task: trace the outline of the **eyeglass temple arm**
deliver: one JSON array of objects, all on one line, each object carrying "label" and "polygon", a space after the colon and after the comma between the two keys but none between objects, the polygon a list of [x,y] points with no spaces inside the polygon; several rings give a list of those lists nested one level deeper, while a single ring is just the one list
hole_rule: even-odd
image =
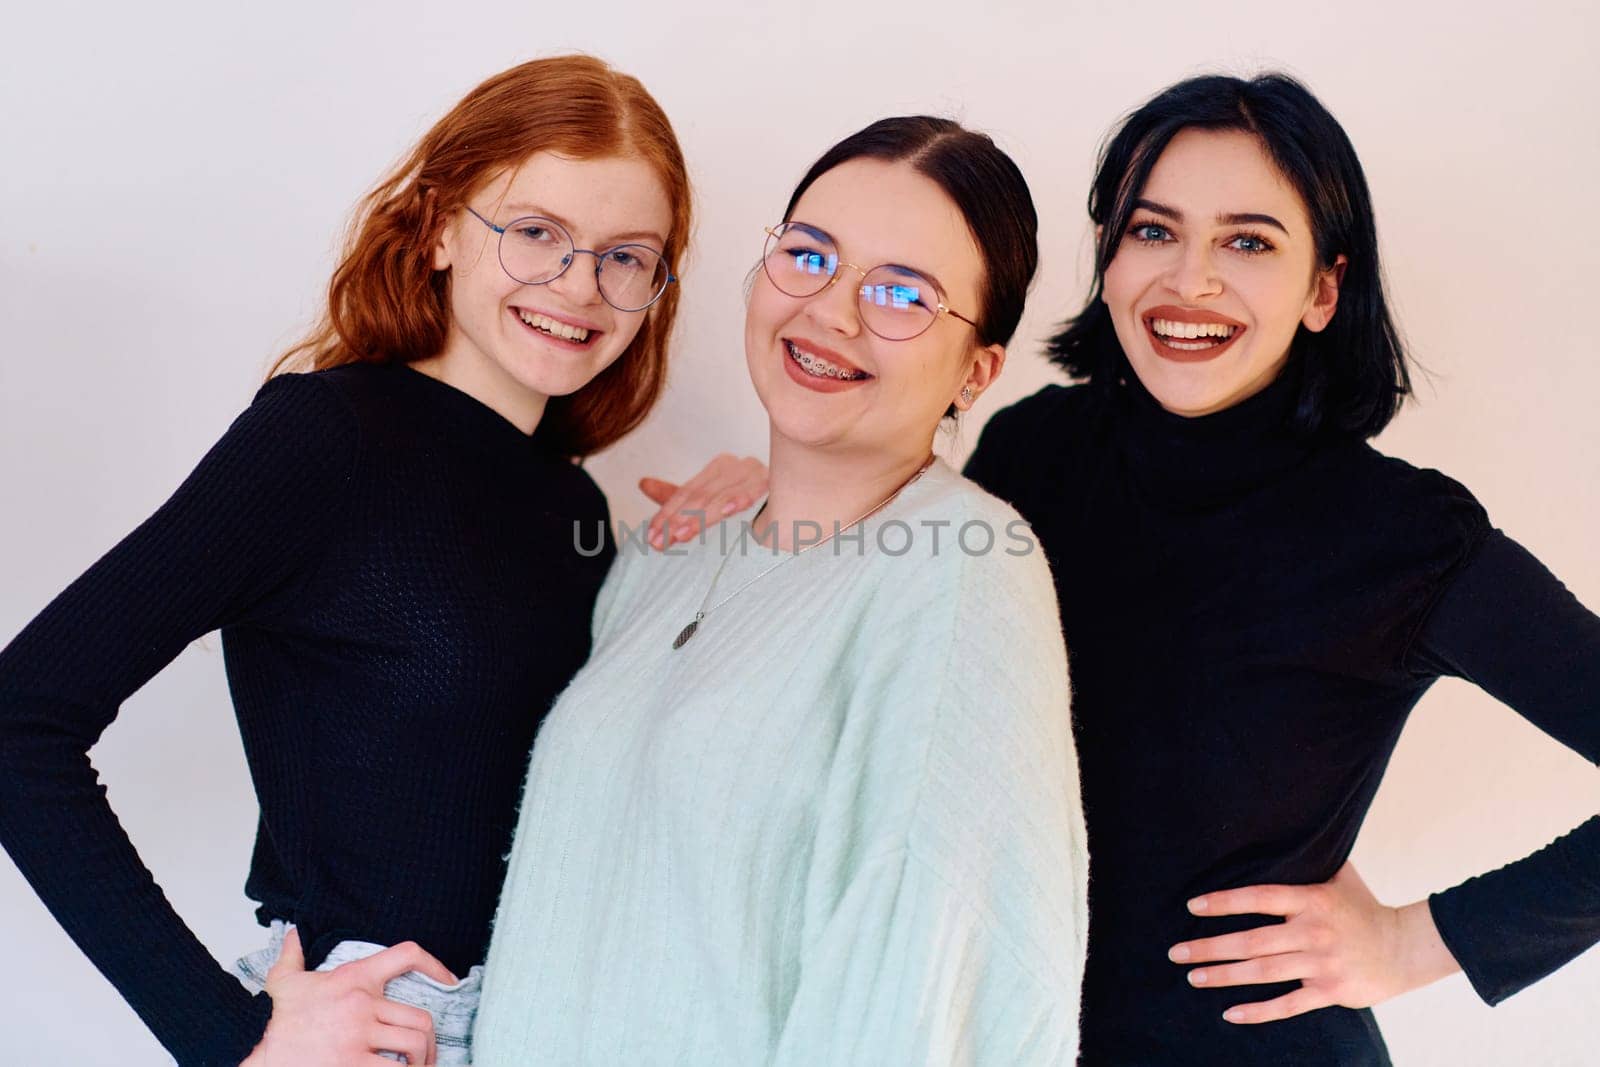
[{"label": "eyeglass temple arm", "polygon": [[477,212],[469,206],[465,206],[465,210],[498,235],[502,235],[506,232],[504,227],[498,226]]}]

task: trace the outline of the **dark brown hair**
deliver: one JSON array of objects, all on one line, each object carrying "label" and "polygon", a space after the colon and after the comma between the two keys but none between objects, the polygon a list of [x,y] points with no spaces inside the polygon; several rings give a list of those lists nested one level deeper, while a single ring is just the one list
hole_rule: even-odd
[{"label": "dark brown hair", "polygon": [[948,119],[926,116],[906,116],[881,119],[835,144],[816,161],[797,185],[785,210],[784,221],[788,221],[802,195],[822,175],[840,165],[858,158],[910,163],[916,171],[934,181],[956,205],[966,221],[984,264],[977,332],[980,345],[1007,344],[1016,330],[1038,262],[1037,214],[1025,180],[1015,162],[988,137]]}]

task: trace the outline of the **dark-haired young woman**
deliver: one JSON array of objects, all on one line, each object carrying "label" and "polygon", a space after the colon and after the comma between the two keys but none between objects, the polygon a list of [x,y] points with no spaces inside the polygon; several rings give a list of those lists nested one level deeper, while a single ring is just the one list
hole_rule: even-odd
[{"label": "dark-haired young woman", "polygon": [[[1029,519],[1051,559],[1073,671],[1073,708],[1093,866],[1082,1058],[1086,1065],[1369,1065],[1389,1062],[1369,1006],[1463,968],[1479,994],[1495,1004],[1600,940],[1600,818],[1591,819],[1538,854],[1401,909],[1379,906],[1346,861],[1408,712],[1440,675],[1466,677],[1590,760],[1600,760],[1600,623],[1545,568],[1491,524],[1468,490],[1444,476],[1380,455],[1365,442],[1387,424],[1410,391],[1405,359],[1384,300],[1371,204],[1360,163],[1338,122],[1294,80],[1272,74],[1251,81],[1209,76],[1173,85],[1130,116],[1106,145],[1089,202],[1099,236],[1092,298],[1054,342],[1055,357],[1082,385],[1047,388],[992,418],[965,472]],[[718,513],[725,492],[703,477],[682,485],[648,484],[663,529],[681,507]]]},{"label": "dark-haired young woman", "polygon": [[1389,1062],[1368,1006],[1461,969],[1492,1004],[1562,965],[1600,939],[1600,816],[1532,856],[1402,909],[1379,906],[1346,861],[1409,710],[1440,675],[1469,679],[1593,762],[1600,759],[1600,622],[1526,551],[1494,527],[1469,491],[1445,476],[1380,455],[1367,444],[1410,392],[1404,357],[1383,298],[1372,209],[1361,167],[1341,127],[1299,83],[1270,74],[1252,81],[1206,76],[1170,87],[1128,118],[1105,147],[1089,204],[1099,234],[1092,299],[1053,342],[1054,357],[1083,384],[1048,388],[993,417],[966,471],[1031,521],[1052,561],[1073,669],[1075,718],[1094,868],[1083,1027],[1085,1064],[1350,1065]]},{"label": "dark-haired young woman", "polygon": [[[588,655],[590,612],[611,555],[575,552],[573,526],[604,520],[606,500],[574,459],[606,445],[640,422],[659,395],[677,299],[670,275],[689,233],[690,203],[684,160],[666,115],[636,80],[584,56],[530,61],[491,78],[463,99],[363,203],[352,244],[332,281],[327,318],[289,361],[313,372],[274,376],[173,497],[43,611],[0,655],[0,839],[57,919],[182,1065],[370,1063],[403,1052],[413,1065],[464,1062],[478,983],[528,749],[542,713]],[[273,938],[232,973],[219,966],[166,900],[109,807],[86,754],[127,698],[197,637],[218,628],[261,817],[247,888]]]}]

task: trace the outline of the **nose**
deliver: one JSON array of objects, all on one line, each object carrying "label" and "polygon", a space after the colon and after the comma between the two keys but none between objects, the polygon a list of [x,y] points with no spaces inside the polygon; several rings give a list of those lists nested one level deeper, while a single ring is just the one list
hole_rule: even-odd
[{"label": "nose", "polygon": [[1211,248],[1205,244],[1193,243],[1183,248],[1172,266],[1167,279],[1167,285],[1184,303],[1192,303],[1220,295],[1222,287]]},{"label": "nose", "polygon": [[821,328],[845,337],[854,337],[860,333],[861,327],[859,300],[859,285],[862,273],[847,264],[840,264],[837,271],[822,290],[808,299],[804,313]]},{"label": "nose", "polygon": [[596,304],[602,300],[599,288],[599,260],[596,254],[583,250],[573,250],[571,261],[561,275],[546,284],[546,288],[556,291],[566,299],[579,306]]}]

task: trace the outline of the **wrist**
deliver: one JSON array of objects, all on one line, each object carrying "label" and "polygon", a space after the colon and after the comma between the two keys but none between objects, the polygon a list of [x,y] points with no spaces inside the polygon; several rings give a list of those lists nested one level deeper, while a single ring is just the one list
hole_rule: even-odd
[{"label": "wrist", "polygon": [[1428,902],[1424,900],[1396,908],[1397,954],[1403,985],[1401,992],[1423,987],[1459,971],[1460,966],[1445,944],[1435,924]]}]

